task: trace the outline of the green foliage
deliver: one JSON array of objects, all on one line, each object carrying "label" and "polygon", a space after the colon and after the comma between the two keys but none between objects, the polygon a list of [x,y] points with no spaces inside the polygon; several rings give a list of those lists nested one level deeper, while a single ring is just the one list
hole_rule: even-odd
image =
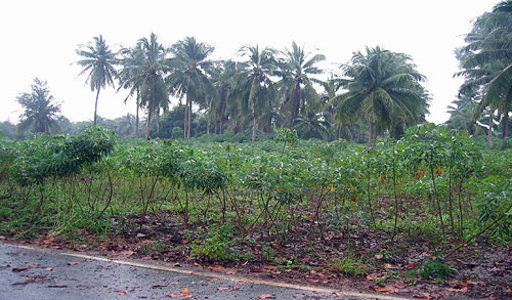
[{"label": "green foliage", "polygon": [[349,251],[342,257],[333,258],[330,263],[330,268],[335,271],[354,276],[361,276],[365,274],[367,267],[363,265],[360,259],[356,258],[352,251]]},{"label": "green foliage", "polygon": [[230,259],[234,255],[229,247],[231,241],[231,237],[233,229],[233,227],[230,223],[226,223],[216,229],[211,229],[208,234],[205,238],[201,238],[200,236],[202,232],[198,230],[196,240],[191,246],[192,250],[191,251],[192,256],[208,258],[212,260],[226,260]]},{"label": "green foliage", "polygon": [[115,138],[114,134],[99,127],[92,127],[85,130],[83,134],[78,136],[55,136],[37,135],[22,144],[21,149],[10,170],[12,176],[20,185],[25,186],[36,184],[42,185],[46,179],[64,177],[79,173],[83,167],[99,161],[103,156],[107,155],[112,151],[115,142]]},{"label": "green foliage", "polygon": [[[260,234],[270,243],[262,252],[263,259],[272,260],[274,256],[273,242],[293,241],[305,226],[310,234],[323,241],[339,234],[345,239],[370,228],[381,232],[383,239],[407,238],[440,241],[453,238],[466,239],[468,233],[491,227],[485,234],[493,240],[503,242],[510,241],[510,195],[507,183],[512,173],[509,150],[483,148],[480,142],[463,133],[449,130],[441,126],[425,125],[409,129],[401,140],[378,140],[372,148],[341,141],[328,143],[317,140],[298,140],[293,130],[283,129],[274,139],[248,143],[210,142],[206,138],[183,141],[122,139],[118,142],[111,132],[98,128],[89,128],[80,136],[33,136],[25,141],[0,140],[1,196],[11,200],[0,202],[0,223],[10,230],[16,231],[33,223],[34,230],[45,227],[71,236],[83,229],[110,235],[109,226],[100,225],[110,214],[150,213],[164,210],[178,220],[182,217],[184,228],[191,224],[230,224],[233,231],[228,233],[213,226],[206,236],[199,234],[194,246],[193,255],[221,259],[229,259],[228,243],[237,235],[243,239]],[[354,256],[338,258],[341,270],[358,263]],[[38,199],[52,199],[40,207]],[[282,146],[291,147],[284,152]]]},{"label": "green foliage", "polygon": [[437,254],[434,258],[428,259],[423,263],[419,269],[419,275],[427,279],[445,279],[451,276],[456,270],[450,265],[446,264],[445,259],[441,254]]},{"label": "green foliage", "polygon": [[262,249],[262,255],[265,260],[270,261],[274,258],[275,252],[275,251],[272,246],[267,246]]},{"label": "green foliage", "polygon": [[479,217],[480,227],[484,227],[492,222],[497,222],[497,224],[492,228],[488,234],[489,237],[502,241],[512,241],[512,187],[510,179],[499,178],[494,176],[490,176],[485,180],[486,187],[482,197],[478,199],[477,206],[479,213]]}]

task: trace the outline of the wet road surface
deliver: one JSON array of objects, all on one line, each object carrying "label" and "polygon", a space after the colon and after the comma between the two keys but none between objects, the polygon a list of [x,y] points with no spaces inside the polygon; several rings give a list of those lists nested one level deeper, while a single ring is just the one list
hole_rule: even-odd
[{"label": "wet road surface", "polygon": [[[282,287],[278,282],[267,282],[199,271],[173,267],[132,260],[113,260],[101,257],[94,257],[72,252],[52,250],[21,246],[0,242],[0,299],[174,299],[318,299],[376,299],[377,295],[366,295],[355,293],[349,293],[340,296],[327,289],[312,290],[312,288],[295,286]],[[379,299],[397,299],[378,295]]]}]

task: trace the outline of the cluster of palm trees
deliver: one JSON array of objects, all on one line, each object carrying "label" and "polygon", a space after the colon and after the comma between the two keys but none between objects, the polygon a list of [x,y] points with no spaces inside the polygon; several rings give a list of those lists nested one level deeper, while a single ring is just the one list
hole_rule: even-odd
[{"label": "cluster of palm trees", "polygon": [[330,128],[336,127],[337,138],[350,131],[351,125],[362,121],[368,124],[370,141],[380,133],[396,136],[407,126],[423,121],[428,109],[428,94],[421,84],[425,77],[418,73],[409,56],[379,48],[367,48],[365,52],[356,52],[349,63],[342,66],[340,75],[332,75],[326,80],[319,80],[324,73],[319,64],[326,59],[323,55],[307,51],[293,42],[290,48],[282,51],[257,46],[242,46],[236,59],[213,61],[210,57],[215,48],[190,36],[166,48],[159,42],[153,32],[148,38],[141,38],[132,48],[123,48],[118,52],[111,51],[102,36],[96,37],[90,45],[78,47],[77,53],[82,59],[76,62],[83,68],[81,74],[87,74],[87,82],[96,94],[94,121],[96,125],[97,103],[100,91],[108,85],[117,85],[117,89],[129,91],[125,100],[135,99],[137,105],[135,136],[139,136],[139,110],[144,109],[147,115],[145,136],[149,139],[152,120],[156,117],[156,131],[159,136],[159,121],[161,114],[168,112],[171,97],[179,98],[179,105],[185,108],[183,127],[184,138],[191,138],[192,109],[199,111],[207,118],[207,132],[223,133],[227,127],[237,132],[250,132],[253,140],[258,132],[269,133],[280,127],[297,128],[305,138],[316,136],[326,138]]},{"label": "cluster of palm trees", "polygon": [[467,120],[475,120],[482,125],[486,125],[488,132],[488,143],[492,144],[491,139],[496,120],[501,123],[502,133],[502,138],[508,137],[509,117],[512,110],[512,0],[507,0],[497,4],[491,12],[482,14],[475,22],[472,31],[465,37],[466,46],[457,50],[457,55],[463,70],[455,75],[463,76],[465,80],[460,89],[459,98],[453,103],[450,122],[455,127],[466,127],[472,132],[475,123]]},{"label": "cluster of palm trees", "polygon": [[24,112],[21,116],[20,121],[18,125],[19,132],[30,131],[48,134],[56,132],[59,126],[57,120],[60,113],[60,105],[55,103],[54,98],[50,93],[47,82],[35,77],[34,82],[31,86],[31,92],[22,93],[17,97],[17,101],[24,107]]}]

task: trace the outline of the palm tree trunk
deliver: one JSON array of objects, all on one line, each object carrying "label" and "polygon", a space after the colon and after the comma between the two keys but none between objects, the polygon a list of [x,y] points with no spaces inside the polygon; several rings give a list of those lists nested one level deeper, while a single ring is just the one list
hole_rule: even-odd
[{"label": "palm tree trunk", "polygon": [[289,122],[289,129],[292,129],[293,125],[293,123],[298,114],[299,110],[300,103],[299,92],[300,87],[298,82],[297,84],[292,91],[292,109],[291,116]]},{"label": "palm tree trunk", "polygon": [[136,121],[135,134],[135,138],[138,138],[139,136],[139,90],[137,87],[136,102]]},{"label": "palm tree trunk", "polygon": [[253,109],[253,123],[252,134],[252,138],[251,139],[253,143],[255,141],[256,129],[257,128],[256,115]]},{"label": "palm tree trunk", "polygon": [[97,110],[98,100],[100,92],[100,88],[102,87],[98,87],[95,101],[94,119],[94,123],[92,124],[97,125]]},{"label": "palm tree trunk", "polygon": [[493,114],[491,111],[489,117],[489,121],[488,126],[489,124],[487,140],[489,146],[493,145],[492,144],[492,138],[493,120]]},{"label": "palm tree trunk", "polygon": [[508,125],[509,117],[508,112],[505,112],[503,116],[503,122],[502,120],[503,126],[502,139],[505,139],[507,137],[508,131]]},{"label": "palm tree trunk", "polygon": [[157,114],[156,131],[156,137],[159,138],[160,128],[160,108],[158,108],[157,110]]},{"label": "palm tree trunk", "polygon": [[189,101],[188,112],[189,110],[188,117],[187,135],[187,139],[190,139],[191,126],[192,114],[192,101]]},{"label": "palm tree trunk", "polygon": [[185,117],[183,121],[183,138],[187,138],[188,119],[188,96],[187,94],[187,99],[185,103]]},{"label": "palm tree trunk", "polygon": [[373,114],[372,112],[369,117],[369,129],[368,142],[368,146],[371,146],[372,144],[372,138],[374,134],[373,131],[374,130],[373,125],[374,121]]},{"label": "palm tree trunk", "polygon": [[146,139],[149,139],[150,135],[151,122],[152,118],[152,110],[149,106],[148,108],[148,115],[146,131]]}]

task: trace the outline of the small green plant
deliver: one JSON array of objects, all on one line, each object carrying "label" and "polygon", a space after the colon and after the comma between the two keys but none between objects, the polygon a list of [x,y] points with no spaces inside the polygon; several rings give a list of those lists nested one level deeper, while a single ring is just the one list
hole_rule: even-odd
[{"label": "small green plant", "polygon": [[208,234],[208,236],[201,241],[199,233],[194,243],[191,244],[191,254],[192,256],[208,258],[214,260],[227,260],[231,259],[233,255],[229,247],[230,237],[233,227],[230,223],[226,223],[216,230],[212,229]]},{"label": "small green plant", "polygon": [[262,255],[265,260],[269,261],[273,258],[275,254],[275,250],[270,246],[266,246],[266,247],[262,249]]},{"label": "small green plant", "polygon": [[427,279],[446,279],[456,271],[456,269],[449,265],[445,263],[445,259],[441,254],[437,254],[434,258],[428,259],[423,263],[419,269],[419,275]]},{"label": "small green plant", "polygon": [[340,258],[336,258],[331,261],[331,269],[349,275],[357,276],[361,276],[365,274],[367,267],[363,265],[361,261],[355,257],[352,251],[348,251],[346,255]]},{"label": "small green plant", "polygon": [[138,253],[139,252],[144,255],[148,255],[153,251],[153,247],[152,243],[148,241],[149,242],[143,242],[138,249]]},{"label": "small green plant", "polygon": [[276,267],[279,269],[291,269],[299,267],[297,265],[298,260],[297,257],[294,257],[290,259],[286,258],[275,258],[274,261],[277,265]]},{"label": "small green plant", "polygon": [[164,252],[169,250],[169,248],[164,242],[158,241],[154,241],[153,244],[153,249],[158,252]]}]

